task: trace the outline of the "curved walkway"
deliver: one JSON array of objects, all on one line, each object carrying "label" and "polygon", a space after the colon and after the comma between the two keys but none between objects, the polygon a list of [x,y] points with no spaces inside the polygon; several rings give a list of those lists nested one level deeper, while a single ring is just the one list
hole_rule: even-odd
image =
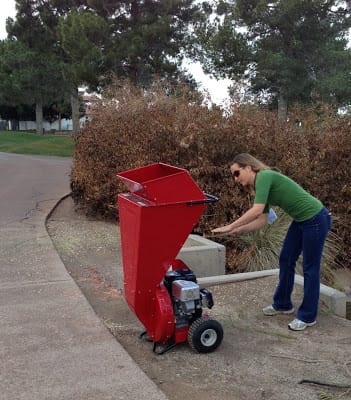
[{"label": "curved walkway", "polygon": [[69,175],[71,160],[64,158],[16,155],[0,153],[0,185],[1,189],[0,204],[0,333],[0,386],[1,398],[5,400],[32,400],[57,399],[92,400],[143,399],[166,400],[165,396],[141,370],[124,349],[106,329],[68,273],[56,252],[45,228],[45,219],[60,198],[69,191]]}]

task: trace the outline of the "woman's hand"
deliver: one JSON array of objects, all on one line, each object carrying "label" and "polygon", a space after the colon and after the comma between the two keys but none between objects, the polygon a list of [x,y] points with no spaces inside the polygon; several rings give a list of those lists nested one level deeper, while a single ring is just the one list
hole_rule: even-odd
[{"label": "woman's hand", "polygon": [[236,228],[233,228],[232,225],[227,225],[225,226],[216,228],[210,231],[213,233],[218,234],[222,234],[232,235],[234,236],[240,233],[240,227]]},{"label": "woman's hand", "polygon": [[267,224],[268,214],[263,214],[265,204],[254,204],[252,208],[250,209],[244,214],[239,218],[230,224],[220,227],[211,230],[212,233],[226,235],[236,235],[253,231],[258,229]]},{"label": "woman's hand", "polygon": [[211,230],[212,233],[217,233],[221,234],[230,233],[231,229],[232,229],[230,224],[225,226],[219,227]]}]

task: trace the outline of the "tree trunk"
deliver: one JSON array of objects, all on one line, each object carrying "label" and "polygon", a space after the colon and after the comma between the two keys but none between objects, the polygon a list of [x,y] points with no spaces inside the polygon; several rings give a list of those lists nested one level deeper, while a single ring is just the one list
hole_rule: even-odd
[{"label": "tree trunk", "polygon": [[73,135],[78,135],[79,133],[80,126],[79,125],[79,103],[78,90],[79,89],[75,88],[71,90],[71,105],[72,115],[73,131]]},{"label": "tree trunk", "polygon": [[287,100],[284,96],[284,95],[280,93],[279,95],[278,102],[278,120],[285,123],[287,120]]},{"label": "tree trunk", "polygon": [[36,110],[36,133],[42,135],[43,133],[43,107],[40,101],[37,101],[36,104],[35,108]]}]

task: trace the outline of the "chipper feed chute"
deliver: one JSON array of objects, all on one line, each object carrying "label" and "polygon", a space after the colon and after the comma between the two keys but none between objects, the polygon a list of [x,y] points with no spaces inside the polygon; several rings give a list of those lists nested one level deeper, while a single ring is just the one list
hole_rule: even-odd
[{"label": "chipper feed chute", "polygon": [[[175,344],[188,340],[193,347],[202,352],[210,352],[219,346],[223,336],[223,329],[216,320],[202,318],[202,306],[212,307],[213,303],[211,293],[198,287],[195,276],[184,263],[175,258],[205,209],[207,203],[218,200],[212,196],[204,194],[198,187],[186,170],[161,163],[157,163],[117,174],[127,185],[130,193],[118,194],[118,201],[121,237],[125,297],[129,305],[144,326],[148,337],[154,342],[154,351],[157,344],[165,344],[167,349]],[[201,340],[196,336],[203,335]],[[191,333],[194,337],[188,337]]]}]

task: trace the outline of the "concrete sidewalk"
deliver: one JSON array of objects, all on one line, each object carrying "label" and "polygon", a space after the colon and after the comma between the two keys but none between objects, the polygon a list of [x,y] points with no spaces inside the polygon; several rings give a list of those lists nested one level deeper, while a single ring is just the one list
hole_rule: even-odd
[{"label": "concrete sidewalk", "polygon": [[[2,193],[7,196],[6,203],[20,209],[27,195],[31,205],[23,204],[24,213],[21,218],[13,218],[8,214],[2,219],[0,229],[0,271],[1,275],[0,288],[0,378],[1,400],[17,400],[72,399],[76,400],[143,399],[164,400],[166,397],[131,358],[125,350],[107,330],[73,280],[67,272],[48,235],[45,226],[46,217],[60,198],[68,189],[68,164],[54,165],[40,157],[39,168],[44,170],[42,175],[36,171],[35,175],[29,174],[26,179],[33,180],[28,190],[21,187],[26,196],[21,197],[17,195],[11,201],[10,184],[4,186]],[[13,169],[12,179],[15,179],[16,171],[25,169],[27,165],[22,164],[23,158],[15,157],[4,160],[0,158],[0,168]],[[59,167],[66,173],[58,174]],[[14,185],[22,185],[22,181]]]}]

